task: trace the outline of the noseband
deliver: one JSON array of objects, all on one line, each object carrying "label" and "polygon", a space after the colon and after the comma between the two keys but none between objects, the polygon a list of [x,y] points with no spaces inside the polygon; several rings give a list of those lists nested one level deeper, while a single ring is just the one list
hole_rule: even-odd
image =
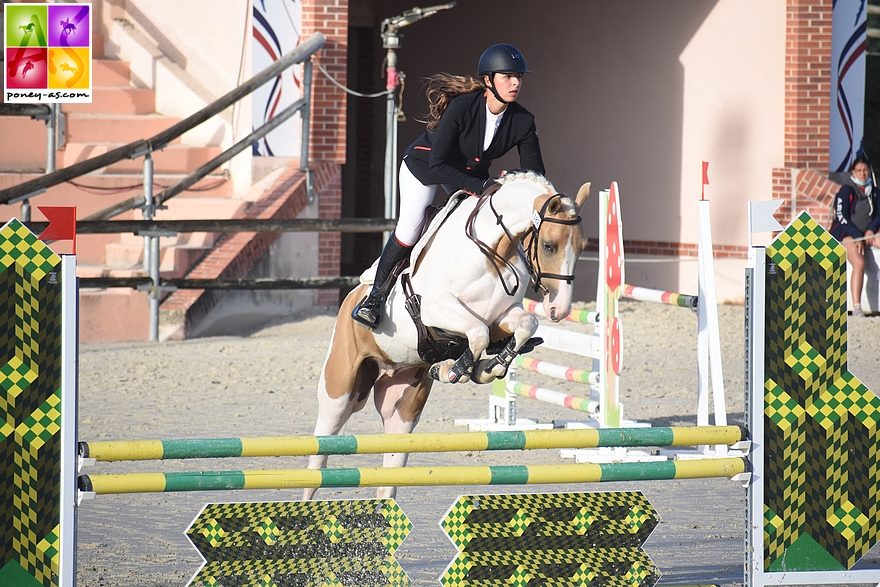
[{"label": "noseband", "polygon": [[[499,187],[496,183],[495,189],[489,189],[481,196],[479,201],[469,216],[465,230],[466,236],[477,245],[480,250],[489,260],[499,277],[508,296],[514,296],[519,287],[519,276],[511,263],[503,258],[493,249],[474,236],[474,224],[477,215],[487,201],[496,219],[496,223],[501,226],[511,243],[515,243],[517,256],[525,263],[532,280],[535,284],[534,288],[536,293],[540,287],[547,294],[548,288],[542,284],[542,278],[562,280],[570,283],[575,279],[574,275],[563,275],[541,272],[538,257],[538,246],[540,227],[546,222],[567,225],[575,225],[582,222],[582,218],[564,220],[544,216],[551,202],[557,198],[562,198],[563,194],[556,194],[546,201],[539,212],[534,210],[531,226],[516,244],[514,237],[503,221],[503,216],[495,210],[492,199]],[[502,274],[502,264],[511,270],[515,278],[515,285],[511,291]],[[523,244],[525,239],[531,235],[527,254]]]}]

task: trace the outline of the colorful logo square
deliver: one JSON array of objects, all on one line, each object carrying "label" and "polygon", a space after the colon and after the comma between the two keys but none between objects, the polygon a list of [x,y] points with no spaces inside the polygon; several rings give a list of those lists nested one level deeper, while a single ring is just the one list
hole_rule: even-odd
[{"label": "colorful logo square", "polygon": [[4,9],[4,101],[8,103],[90,103],[92,99],[91,76],[91,61],[92,13],[91,4],[5,4]]},{"label": "colorful logo square", "polygon": [[78,88],[89,88],[90,72],[90,50],[87,48],[66,47],[62,48],[48,48],[48,82],[47,87],[51,89]]},{"label": "colorful logo square", "polygon": [[28,88],[46,88],[47,70],[47,48],[7,48],[6,53],[7,75],[7,88],[23,89]]},{"label": "colorful logo square", "polygon": [[91,34],[90,25],[90,5],[72,4],[55,4],[48,6],[48,40],[50,46],[73,47],[89,47]]},{"label": "colorful logo square", "polygon": [[48,5],[28,4],[8,4],[4,6],[5,18],[5,43],[7,47],[47,47]]}]

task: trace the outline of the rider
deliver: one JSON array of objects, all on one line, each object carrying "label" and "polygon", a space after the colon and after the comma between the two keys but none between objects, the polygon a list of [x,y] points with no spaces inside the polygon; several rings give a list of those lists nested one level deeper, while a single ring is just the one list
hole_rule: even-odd
[{"label": "rider", "polygon": [[438,186],[442,185],[449,194],[460,189],[477,196],[496,181],[488,175],[492,160],[501,157],[516,146],[519,152],[521,169],[534,171],[541,174],[545,172],[533,114],[515,102],[522,87],[523,73],[529,73],[522,53],[514,46],[507,44],[496,44],[485,50],[478,61],[479,80],[470,76],[455,76],[443,73],[427,78],[427,96],[429,100],[428,130],[407,148],[399,172],[400,208],[397,226],[389,238],[380,257],[371,291],[352,312],[352,318],[366,328],[376,328],[380,321],[384,297],[382,288],[397,263],[407,258],[421,233],[425,210],[432,202]]}]

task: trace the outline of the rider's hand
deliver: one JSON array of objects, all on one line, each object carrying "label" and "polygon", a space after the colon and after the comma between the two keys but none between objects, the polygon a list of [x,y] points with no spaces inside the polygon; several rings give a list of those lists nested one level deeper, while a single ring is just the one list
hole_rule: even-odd
[{"label": "rider's hand", "polygon": [[495,178],[489,177],[483,184],[481,194],[485,192],[494,186],[500,186],[500,184]]}]

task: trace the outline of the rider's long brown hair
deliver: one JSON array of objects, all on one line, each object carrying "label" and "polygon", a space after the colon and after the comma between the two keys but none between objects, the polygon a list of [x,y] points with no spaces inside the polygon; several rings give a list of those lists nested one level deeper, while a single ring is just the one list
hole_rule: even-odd
[{"label": "rider's long brown hair", "polygon": [[429,131],[435,130],[443,113],[452,99],[461,95],[485,90],[486,86],[482,81],[471,76],[458,76],[446,73],[439,73],[434,75],[424,78],[425,91],[429,102],[429,112],[426,118],[417,120],[426,124]]}]

